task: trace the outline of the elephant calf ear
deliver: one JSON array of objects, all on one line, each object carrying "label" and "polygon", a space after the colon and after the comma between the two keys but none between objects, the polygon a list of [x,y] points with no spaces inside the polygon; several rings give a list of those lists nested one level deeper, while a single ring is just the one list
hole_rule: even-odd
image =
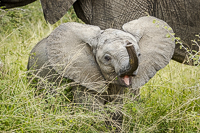
[{"label": "elephant calf ear", "polygon": [[95,26],[86,25],[78,23],[74,23],[72,22],[70,23],[66,23],[61,25],[52,32],[47,39],[47,49],[48,59],[52,67],[62,76],[75,81],[77,83],[88,88],[88,89],[98,91],[96,92],[101,92],[103,87],[106,86],[105,80],[104,79],[101,73],[98,68],[98,66],[95,60],[90,44],[91,40],[95,45],[94,41],[100,33],[101,31],[99,27]]},{"label": "elephant calf ear", "polygon": [[43,13],[46,20],[47,21],[51,24],[54,24],[55,23],[65,15],[66,13],[76,0],[41,0],[41,4],[43,9]]},{"label": "elephant calf ear", "polygon": [[131,33],[132,35],[140,38],[139,42],[140,54],[141,52],[139,67],[138,74],[134,77],[133,78],[132,83],[132,87],[133,89],[137,89],[149,81],[156,73],[158,71],[163,68],[168,64],[171,59],[174,52],[175,44],[175,43],[172,38],[167,36],[168,34],[173,32],[172,30],[168,31],[165,27],[171,28],[170,27],[167,23],[154,17],[148,16],[145,17],[142,17],[136,20],[134,20],[123,25],[123,29],[127,32]]}]

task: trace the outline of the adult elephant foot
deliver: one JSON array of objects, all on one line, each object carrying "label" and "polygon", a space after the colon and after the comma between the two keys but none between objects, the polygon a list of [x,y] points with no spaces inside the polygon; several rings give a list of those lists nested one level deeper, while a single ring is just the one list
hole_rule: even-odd
[{"label": "adult elephant foot", "polygon": [[[175,49],[174,54],[172,58],[172,59],[180,63],[186,64],[187,65],[196,66],[200,64],[200,58],[199,61],[195,63],[195,60],[191,57],[189,56],[194,55],[195,55],[195,52],[194,51],[198,52],[200,51],[200,47],[196,45],[192,45],[192,47],[190,47],[184,44],[180,45],[182,44],[178,43],[175,45]],[[188,50],[188,51],[186,50],[187,48]]]}]

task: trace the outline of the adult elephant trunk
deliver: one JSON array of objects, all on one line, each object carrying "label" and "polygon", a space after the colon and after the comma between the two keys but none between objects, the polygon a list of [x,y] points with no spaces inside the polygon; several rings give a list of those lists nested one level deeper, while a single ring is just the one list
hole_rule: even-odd
[{"label": "adult elephant trunk", "polygon": [[120,72],[120,76],[122,76],[122,77],[126,75],[132,76],[136,75],[135,72],[137,70],[139,63],[138,57],[136,53],[135,49],[132,43],[128,42],[126,46],[127,51],[129,56],[129,65],[128,69],[127,69],[124,71]]},{"label": "adult elephant trunk", "polygon": [[7,9],[17,7],[24,6],[31,3],[37,1],[35,0],[0,0],[0,7],[4,8],[2,9]]}]

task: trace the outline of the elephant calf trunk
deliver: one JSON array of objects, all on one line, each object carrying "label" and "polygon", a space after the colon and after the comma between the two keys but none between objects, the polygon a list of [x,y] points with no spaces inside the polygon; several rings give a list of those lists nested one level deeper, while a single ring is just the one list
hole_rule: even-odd
[{"label": "elephant calf trunk", "polygon": [[138,57],[136,53],[136,51],[132,43],[128,42],[126,46],[127,51],[129,56],[129,68],[123,73],[121,73],[121,76],[127,75],[131,76],[135,76],[133,74],[137,69],[139,64]]},{"label": "elephant calf trunk", "polygon": [[132,43],[128,42],[126,46],[127,51],[129,56],[129,64],[128,68],[124,71],[120,72],[120,78],[125,84],[125,86],[130,86],[132,81],[131,82],[132,78],[131,77],[136,75],[135,72],[137,69],[139,64],[138,57],[136,53],[136,51]]}]

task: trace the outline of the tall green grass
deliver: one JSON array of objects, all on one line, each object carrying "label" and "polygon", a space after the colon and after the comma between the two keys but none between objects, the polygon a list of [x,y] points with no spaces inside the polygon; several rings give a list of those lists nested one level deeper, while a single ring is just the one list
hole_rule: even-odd
[{"label": "tall green grass", "polygon": [[[63,85],[56,88],[57,93],[53,94],[47,93],[48,89],[42,93],[46,96],[37,95],[36,88],[32,87],[27,79],[27,70],[26,68],[29,54],[34,45],[49,34],[56,27],[61,23],[72,21],[79,21],[72,9],[58,22],[53,25],[47,24],[43,17],[41,5],[38,1],[25,7],[6,11],[0,10],[0,58],[4,64],[0,71],[0,132],[67,132],[71,133],[76,132],[86,132],[90,133],[97,132],[111,132],[112,128],[106,128],[105,120],[109,118],[109,114],[103,111],[97,112],[93,112],[82,107],[73,106],[70,100],[67,89],[67,85]],[[125,95],[124,100],[123,110],[120,110],[124,115],[123,127],[122,128],[123,132],[159,132],[193,133],[200,132],[200,67],[194,67],[183,65],[171,60],[170,64],[160,71],[145,85],[141,89],[141,98],[137,101]],[[112,108],[112,106],[107,104],[108,108]]]}]

